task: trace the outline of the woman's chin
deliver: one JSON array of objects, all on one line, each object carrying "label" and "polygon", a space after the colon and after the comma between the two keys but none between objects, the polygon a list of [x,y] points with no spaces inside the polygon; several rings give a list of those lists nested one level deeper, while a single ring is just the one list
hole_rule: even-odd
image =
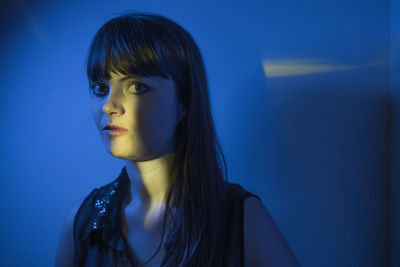
[{"label": "woman's chin", "polygon": [[122,159],[126,159],[130,158],[130,155],[122,152],[121,151],[117,151],[109,149],[108,150],[109,154],[114,157]]}]

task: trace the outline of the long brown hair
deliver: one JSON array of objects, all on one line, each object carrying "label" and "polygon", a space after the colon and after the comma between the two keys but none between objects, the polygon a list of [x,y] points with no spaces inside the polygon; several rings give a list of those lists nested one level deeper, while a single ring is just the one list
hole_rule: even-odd
[{"label": "long brown hair", "polygon": [[[186,109],[186,115],[176,127],[174,152],[175,156],[171,174],[171,178],[165,201],[167,206],[163,226],[163,237],[157,250],[153,257],[157,254],[163,242],[167,219],[171,215],[173,223],[165,242],[166,255],[161,266],[221,266],[224,243],[219,234],[225,222],[225,209],[227,170],[224,156],[216,134],[209,101],[209,94],[204,63],[198,47],[189,33],[175,22],[160,15],[151,13],[134,13],[130,12],[111,19],[98,30],[90,46],[87,59],[87,73],[89,80],[89,88],[95,81],[110,80],[110,71],[128,75],[171,77],[175,81],[177,97]],[[225,169],[223,175],[222,164]]]}]

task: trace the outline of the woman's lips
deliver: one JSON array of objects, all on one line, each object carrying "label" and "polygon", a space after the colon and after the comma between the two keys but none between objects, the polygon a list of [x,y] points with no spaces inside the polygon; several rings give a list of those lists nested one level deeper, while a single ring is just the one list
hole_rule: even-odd
[{"label": "woman's lips", "polygon": [[113,137],[123,135],[127,133],[128,131],[124,129],[115,129],[113,130],[103,130],[105,133],[111,137]]},{"label": "woman's lips", "polygon": [[109,124],[104,127],[103,130],[109,137],[114,137],[123,135],[127,133],[128,131],[128,130],[124,128],[114,124]]},{"label": "woman's lips", "polygon": [[102,129],[105,130],[128,130],[124,128],[116,125],[110,124],[112,125],[107,125]]}]

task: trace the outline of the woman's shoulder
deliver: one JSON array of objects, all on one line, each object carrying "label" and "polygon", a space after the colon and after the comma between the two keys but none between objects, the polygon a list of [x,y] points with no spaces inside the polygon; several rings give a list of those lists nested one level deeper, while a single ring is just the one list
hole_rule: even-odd
[{"label": "woman's shoulder", "polygon": [[55,266],[57,267],[72,266],[73,262],[73,253],[74,249],[73,234],[73,226],[76,215],[85,198],[82,198],[72,204],[72,205],[67,212],[65,216],[62,228],[57,247],[55,259]]},{"label": "woman's shoulder", "polygon": [[286,241],[260,197],[254,192],[248,190],[240,184],[227,182],[227,187],[228,205],[233,214],[242,220],[240,224],[237,224],[243,231],[245,259],[247,266],[296,266],[300,266],[293,252]]},{"label": "woman's shoulder", "polygon": [[249,197],[244,201],[243,210],[243,220],[245,252],[247,261],[247,266],[291,266],[295,267],[300,266],[294,254],[274,221],[267,208],[259,198]]},{"label": "woman's shoulder", "polygon": [[74,236],[76,229],[77,218],[79,213],[81,213],[85,203],[88,203],[99,189],[95,188],[88,194],[80,198],[73,203],[69,208],[65,215],[63,224],[57,248],[55,260],[55,267],[73,266],[73,254],[75,247]]},{"label": "woman's shoulder", "polygon": [[55,260],[55,266],[60,267],[69,266],[73,265],[74,250],[76,245],[74,241],[74,237],[77,232],[77,225],[82,225],[87,218],[87,214],[89,210],[90,205],[97,196],[101,189],[105,188],[109,185],[105,185],[98,188],[94,188],[88,193],[74,202],[70,207],[67,212],[65,216],[58,244]]}]

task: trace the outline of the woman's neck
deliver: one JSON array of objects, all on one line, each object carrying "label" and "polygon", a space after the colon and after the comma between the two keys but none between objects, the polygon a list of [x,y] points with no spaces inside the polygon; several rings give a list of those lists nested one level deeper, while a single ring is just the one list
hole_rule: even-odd
[{"label": "woman's neck", "polygon": [[126,160],[125,165],[129,179],[129,187],[130,189],[125,200],[126,205],[132,208],[146,209],[150,210],[158,206],[164,206],[164,197],[168,188],[174,155],[172,152],[148,161],[136,162]]}]

